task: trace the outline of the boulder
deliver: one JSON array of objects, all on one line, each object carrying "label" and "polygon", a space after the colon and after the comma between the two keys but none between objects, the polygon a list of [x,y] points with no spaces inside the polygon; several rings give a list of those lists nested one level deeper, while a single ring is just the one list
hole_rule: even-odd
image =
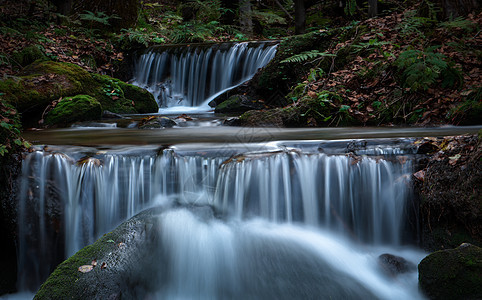
[{"label": "boulder", "polygon": [[54,101],[67,97],[72,97],[78,95],[88,95],[94,98],[101,104],[103,109],[116,113],[153,113],[158,111],[158,107],[153,96],[145,90],[105,75],[91,74],[75,64],[47,61],[36,61],[23,69],[19,76],[13,77],[0,81],[0,89],[4,95],[4,99],[15,107],[22,115],[24,126],[36,126],[46,108]]},{"label": "boulder", "polygon": [[64,98],[59,102],[56,105],[51,111],[49,111],[45,118],[45,124],[48,125],[58,124],[59,125],[71,123],[78,121],[87,121],[100,119],[102,115],[102,108],[100,103],[93,97],[86,95],[76,95],[78,96]]},{"label": "boulder", "polygon": [[445,250],[434,252],[423,259],[418,266],[419,272],[419,284],[423,292],[431,299],[482,299],[482,249],[476,246],[465,243],[455,249]]},{"label": "boulder", "polygon": [[139,124],[139,129],[147,129],[166,128],[171,128],[177,124],[175,121],[167,117],[163,116],[153,116],[142,119]]},{"label": "boulder", "polygon": [[390,254],[381,254],[378,258],[379,265],[382,267],[383,271],[389,275],[394,277],[398,275],[416,270],[416,265],[408,261],[402,257],[397,256]]},{"label": "boulder", "polygon": [[242,113],[253,109],[257,110],[263,108],[263,104],[256,101],[254,101],[245,95],[233,95],[223,102],[216,106],[215,111],[217,113]]}]

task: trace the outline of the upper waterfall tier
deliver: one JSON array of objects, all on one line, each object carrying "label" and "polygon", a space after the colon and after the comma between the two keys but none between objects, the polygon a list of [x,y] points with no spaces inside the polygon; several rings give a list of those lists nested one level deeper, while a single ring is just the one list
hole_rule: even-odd
[{"label": "upper waterfall tier", "polygon": [[274,57],[277,46],[270,42],[245,42],[241,43],[225,43],[210,45],[200,44],[175,47],[171,46],[159,46],[150,48],[145,54],[141,55],[137,62],[133,84],[147,89],[155,96],[156,100],[161,108],[180,106],[191,107],[203,105],[214,96],[251,78],[259,68],[263,67]]}]

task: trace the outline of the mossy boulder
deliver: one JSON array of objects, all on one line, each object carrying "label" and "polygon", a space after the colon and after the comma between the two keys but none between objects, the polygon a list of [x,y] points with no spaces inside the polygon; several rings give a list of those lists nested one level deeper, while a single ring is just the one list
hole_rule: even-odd
[{"label": "mossy boulder", "polygon": [[[158,286],[148,286],[149,282],[158,283],[152,278],[153,274],[158,274],[157,269],[162,267],[161,262],[155,261],[160,256],[151,254],[156,253],[157,242],[156,238],[159,234],[158,216],[162,212],[162,208],[153,208],[138,214],[122,224],[114,230],[106,234],[93,244],[85,247],[59,265],[41,286],[34,299],[117,299],[124,298],[128,299],[145,298],[139,294],[135,295],[130,293],[144,291],[156,288]],[[91,271],[85,272],[78,271],[80,266],[92,266]],[[136,282],[130,282],[131,278],[136,278]]]},{"label": "mossy boulder", "polygon": [[43,110],[52,101],[62,97],[71,96],[79,94],[85,94],[85,88],[93,92],[94,81],[88,72],[77,66],[72,64],[48,61],[36,62],[26,67],[19,76],[0,81],[0,91],[5,94],[5,99],[10,103],[15,106],[20,113],[33,114]]},{"label": "mossy boulder", "polygon": [[438,251],[431,254],[424,258],[420,263],[418,267],[419,271],[419,284],[424,293],[431,299],[482,299],[482,249],[476,246],[469,244],[463,244],[455,249]]},{"label": "mossy boulder", "polygon": [[47,56],[42,51],[39,47],[35,45],[31,45],[26,47],[19,51],[13,53],[12,55],[12,59],[17,63],[24,67],[36,61],[37,60],[42,60],[40,61],[48,60]]},{"label": "mossy boulder", "polygon": [[72,123],[78,121],[82,121],[97,120],[101,118],[102,114],[102,105],[94,98],[87,95],[79,95],[72,97],[68,97],[62,100],[49,112],[45,118],[45,124],[48,125]]},{"label": "mossy boulder", "polygon": [[103,106],[104,109],[116,113],[150,113],[157,112],[159,108],[152,94],[146,90],[141,88],[124,82],[118,79],[104,75],[94,74],[92,76],[100,87],[96,92],[96,97]]},{"label": "mossy boulder", "polygon": [[4,99],[15,107],[22,114],[24,125],[35,126],[37,121],[41,119],[42,114],[47,106],[57,99],[79,95],[88,95],[93,97],[101,104],[103,109],[116,113],[143,113],[158,112],[158,106],[153,97],[149,92],[105,75],[91,74],[75,64],[47,61],[37,61],[23,69],[19,76],[0,81],[0,92],[4,94]]}]

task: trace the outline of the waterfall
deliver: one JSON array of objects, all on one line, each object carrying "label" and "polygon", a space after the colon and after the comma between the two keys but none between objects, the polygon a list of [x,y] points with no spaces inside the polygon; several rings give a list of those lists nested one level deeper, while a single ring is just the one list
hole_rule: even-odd
[{"label": "waterfall", "polygon": [[405,210],[411,195],[408,182],[412,169],[410,158],[398,159],[405,151],[398,149],[385,152],[385,156],[356,156],[344,154],[325,154],[330,150],[297,143],[301,148],[296,149],[287,144],[270,145],[271,150],[241,152],[237,147],[218,149],[212,147],[192,149],[173,146],[159,152],[150,148],[121,151],[101,151],[94,149],[65,149],[61,152],[39,149],[26,155],[23,165],[23,174],[20,180],[19,205],[19,286],[24,289],[38,286],[57,264],[117,225],[142,210],[168,200],[181,204],[210,205],[220,214],[239,221],[257,218],[280,224],[300,224],[315,228],[322,228],[348,237],[356,241],[374,245],[384,244],[393,246],[402,244]]},{"label": "waterfall", "polygon": [[251,78],[259,68],[263,67],[274,57],[277,46],[266,42],[260,42],[254,43],[245,42],[236,44],[190,45],[183,47],[152,47],[138,59],[133,84],[147,89],[155,96],[160,108],[167,108],[180,106],[185,107],[195,107],[203,105],[208,107],[207,104],[214,96]]}]

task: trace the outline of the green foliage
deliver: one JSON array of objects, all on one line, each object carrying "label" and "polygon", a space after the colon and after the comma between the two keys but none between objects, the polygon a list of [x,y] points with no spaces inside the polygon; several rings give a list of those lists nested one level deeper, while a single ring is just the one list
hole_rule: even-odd
[{"label": "green foliage", "polygon": [[102,87],[103,94],[111,98],[116,97],[124,97],[124,93],[120,86],[118,82],[112,79],[108,79],[106,80],[105,80],[103,85]]},{"label": "green foliage", "polygon": [[391,42],[389,41],[379,41],[378,38],[373,38],[375,39],[371,39],[367,42],[361,42],[358,44],[352,46],[355,48],[355,52],[357,52],[368,49],[379,49],[384,45],[391,44]]},{"label": "green foliage", "polygon": [[402,52],[395,62],[395,64],[402,73],[402,83],[413,91],[421,90],[421,89],[425,90],[437,80],[440,76],[449,66],[445,60],[446,58],[444,54],[434,52],[439,46],[428,47],[425,51],[415,50],[409,50]]},{"label": "green foliage", "polygon": [[224,33],[230,34],[238,37],[243,40],[244,36],[239,34],[241,33],[232,26],[220,25],[218,21],[212,21],[207,23],[195,22],[188,22],[184,24],[178,25],[175,29],[171,30],[169,36],[170,40],[174,43],[182,43],[199,42],[203,42],[215,36],[218,36]]},{"label": "green foliage", "polygon": [[86,10],[84,14],[80,14],[79,16],[82,21],[86,21],[87,22],[91,25],[97,23],[103,25],[110,26],[109,21],[111,19],[120,19],[118,16],[114,15],[108,15],[103,12],[93,12]]},{"label": "green foliage", "polygon": [[20,118],[14,107],[4,102],[1,98],[4,94],[0,93],[0,156],[4,156],[9,153],[17,152],[30,147],[30,144],[21,137],[21,127]]},{"label": "green foliage", "polygon": [[346,15],[353,16],[355,14],[356,10],[356,1],[354,0],[347,0],[346,3],[346,7],[345,5],[344,11]]},{"label": "green foliage", "polygon": [[292,56],[285,59],[280,62],[283,63],[297,63],[309,60],[310,59],[320,58],[327,57],[332,57],[337,55],[326,52],[321,52],[317,50],[309,50],[311,51],[306,51]]},{"label": "green foliage", "polygon": [[476,29],[476,25],[472,21],[468,20],[463,17],[458,17],[454,19],[449,21],[443,22],[438,25],[441,28],[451,30],[459,28],[466,32],[472,32]]},{"label": "green foliage", "polygon": [[121,29],[121,34],[118,35],[119,42],[122,43],[129,41],[130,43],[135,42],[143,45],[147,47],[151,44],[161,44],[166,42],[164,38],[159,36],[155,33],[149,33],[145,31],[147,30],[128,28],[130,29]]},{"label": "green foliage", "polygon": [[397,27],[402,37],[408,37],[414,35],[422,40],[426,38],[424,31],[428,28],[432,27],[435,22],[435,20],[431,18],[423,17],[418,16],[416,10],[411,10],[406,13],[403,20]]}]

